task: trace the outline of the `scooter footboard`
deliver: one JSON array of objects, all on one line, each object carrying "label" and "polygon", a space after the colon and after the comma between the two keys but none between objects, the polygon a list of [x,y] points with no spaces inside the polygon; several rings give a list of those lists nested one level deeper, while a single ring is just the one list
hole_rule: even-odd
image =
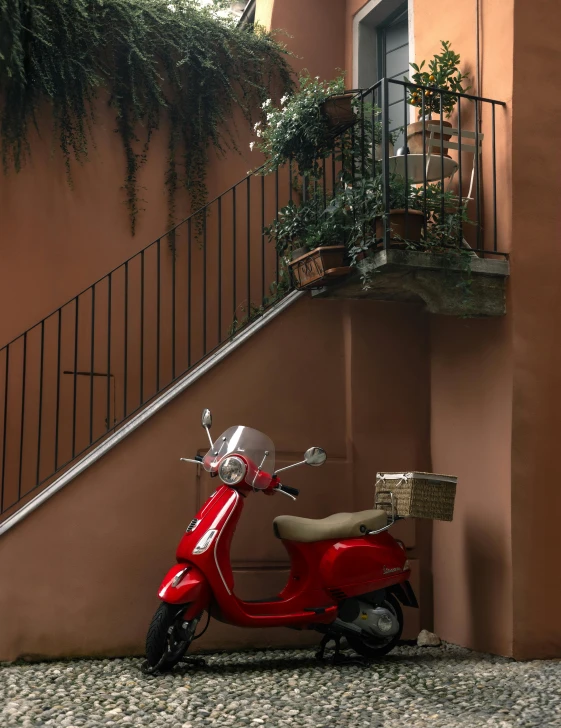
[{"label": "scooter footboard", "polygon": [[170,569],[159,588],[158,595],[164,602],[172,604],[189,604],[189,608],[187,618],[199,614],[209,607],[211,594],[210,587],[204,574],[196,567],[191,564],[179,563]]}]

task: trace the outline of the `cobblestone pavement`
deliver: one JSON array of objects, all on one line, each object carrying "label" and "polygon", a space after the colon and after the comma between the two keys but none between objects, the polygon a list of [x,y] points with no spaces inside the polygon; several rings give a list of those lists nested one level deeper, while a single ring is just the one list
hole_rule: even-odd
[{"label": "cobblestone pavement", "polygon": [[401,647],[378,663],[353,659],[347,652],[343,664],[318,664],[311,650],[277,650],[205,655],[206,667],[182,667],[171,674],[151,678],[140,673],[141,659],[82,660],[0,666],[0,726],[58,727],[161,726],[168,728],[196,728],[200,726],[247,728],[282,726],[325,728],[374,728],[415,727],[476,728],[561,727],[561,661],[519,663],[450,646],[437,647]]}]

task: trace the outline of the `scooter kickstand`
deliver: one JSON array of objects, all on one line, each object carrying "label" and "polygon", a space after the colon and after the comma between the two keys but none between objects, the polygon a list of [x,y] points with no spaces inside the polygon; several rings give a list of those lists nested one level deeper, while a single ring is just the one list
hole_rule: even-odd
[{"label": "scooter kickstand", "polygon": [[330,636],[326,634],[322,639],[320,644],[320,648],[318,652],[316,654],[316,658],[319,660],[324,660],[325,658],[325,651],[326,647],[330,640]]},{"label": "scooter kickstand", "polygon": [[320,644],[320,648],[315,657],[319,660],[325,660],[325,651],[328,644],[332,639],[335,644],[334,650],[334,654],[332,658],[332,663],[335,664],[342,660],[340,653],[340,644],[341,636],[337,635],[334,638],[329,635],[325,635],[322,640]]}]

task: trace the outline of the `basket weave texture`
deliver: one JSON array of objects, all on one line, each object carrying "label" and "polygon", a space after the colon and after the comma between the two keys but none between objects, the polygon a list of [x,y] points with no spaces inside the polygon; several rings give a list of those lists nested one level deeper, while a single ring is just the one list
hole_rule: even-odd
[{"label": "basket weave texture", "polygon": [[388,492],[393,492],[396,516],[405,517],[426,518],[447,521],[451,521],[453,517],[457,478],[453,476],[417,472],[407,473],[378,473],[376,481],[376,506],[385,510],[390,515],[392,511],[391,500]]}]

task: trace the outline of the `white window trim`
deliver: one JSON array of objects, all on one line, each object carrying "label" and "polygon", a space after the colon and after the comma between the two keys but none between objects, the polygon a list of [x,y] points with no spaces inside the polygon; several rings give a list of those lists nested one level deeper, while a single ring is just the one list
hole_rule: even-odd
[{"label": "white window trim", "polygon": [[[370,0],[353,16],[353,30],[352,37],[353,47],[352,70],[352,84],[354,88],[359,88],[359,81],[360,25],[378,6],[385,4],[388,0]],[[414,61],[415,56],[414,37],[414,0],[408,0],[408,31],[409,53],[409,62]],[[415,121],[415,109],[411,107],[411,118]],[[391,10],[386,14],[390,14]]]}]

